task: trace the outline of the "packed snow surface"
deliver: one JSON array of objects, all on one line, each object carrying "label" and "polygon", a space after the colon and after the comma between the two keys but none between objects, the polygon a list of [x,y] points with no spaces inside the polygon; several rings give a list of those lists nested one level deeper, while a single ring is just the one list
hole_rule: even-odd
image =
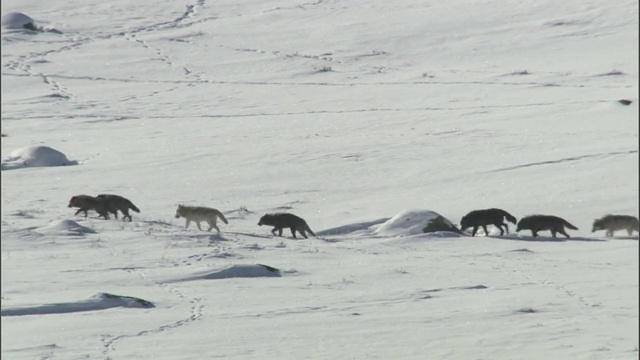
[{"label": "packed snow surface", "polygon": [[[591,232],[593,221],[607,214],[638,216],[638,1],[386,1],[290,0],[64,1],[2,0],[2,15],[20,13],[23,21],[36,19],[39,31],[6,28],[2,20],[2,216],[1,231],[2,359],[550,359],[629,360],[638,358],[638,234]],[[579,228],[555,239],[545,230],[535,239],[528,230],[503,235],[492,225],[476,236],[445,231],[421,233],[427,223],[441,217],[456,226],[470,210],[502,208],[520,219],[533,213],[559,216]],[[130,221],[101,219],[94,210],[86,218],[67,206],[72,195],[123,195],[143,210]],[[222,233],[201,231],[174,216],[178,204],[212,207],[223,212],[229,224],[219,224]],[[283,237],[273,237],[270,227],[257,226],[261,215],[285,211],[303,218],[316,235],[294,240],[286,228]]]}]

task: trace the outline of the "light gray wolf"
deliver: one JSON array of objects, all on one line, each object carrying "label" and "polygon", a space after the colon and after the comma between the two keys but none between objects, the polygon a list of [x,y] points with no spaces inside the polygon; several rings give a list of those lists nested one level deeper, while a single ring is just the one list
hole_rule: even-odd
[{"label": "light gray wolf", "polygon": [[500,235],[503,235],[505,231],[509,233],[508,227],[504,220],[505,219],[511,223],[516,224],[517,219],[513,216],[504,210],[495,208],[475,210],[463,216],[460,222],[461,230],[463,231],[473,226],[472,236],[474,237],[480,225],[488,236],[488,233],[486,225],[493,225],[500,229]]},{"label": "light gray wolf", "polygon": [[68,207],[75,207],[79,208],[75,213],[77,216],[80,212],[84,212],[84,216],[87,217],[88,210],[93,210],[106,219],[109,219],[108,210],[106,205],[103,200],[92,196],[86,195],[75,195],[77,196],[72,196],[69,202]]},{"label": "light gray wolf", "polygon": [[127,218],[132,222],[132,218],[129,213],[129,209],[130,209],[140,214],[140,210],[128,199],[118,195],[108,194],[101,194],[96,197],[102,200],[105,204],[109,212],[113,213],[116,219],[118,218],[117,211],[120,210],[123,215],[123,222]]},{"label": "light gray wolf", "polygon": [[186,219],[185,229],[189,227],[191,221],[196,222],[198,229],[201,230],[200,221],[206,221],[210,226],[207,231],[211,231],[212,228],[215,228],[219,234],[221,232],[216,223],[218,218],[222,220],[226,225],[228,222],[224,215],[218,209],[199,206],[191,206],[179,205],[176,211],[175,217],[178,218],[182,217]]},{"label": "light gray wolf", "polygon": [[637,232],[639,231],[639,221],[636,217],[628,215],[607,215],[599,219],[594,220],[593,225],[592,232],[600,230],[606,230],[606,236],[610,237],[613,236],[616,230],[627,230],[629,236],[631,236],[634,230]]},{"label": "light gray wolf", "polygon": [[564,230],[565,227],[573,230],[577,230],[579,229],[567,221],[559,217],[550,215],[532,215],[523,218],[518,222],[516,231],[525,230],[530,230],[533,237],[537,237],[538,231],[546,230],[550,230],[554,238],[556,237],[556,233],[559,233],[570,239],[570,237]]},{"label": "light gray wolf", "polygon": [[275,213],[271,214],[266,214],[260,218],[258,225],[260,226],[265,225],[274,226],[271,232],[275,236],[278,231],[278,236],[282,236],[283,228],[290,228],[293,237],[296,238],[296,230],[305,238],[308,238],[305,232],[309,232],[311,235],[316,236],[312,230],[310,229],[305,220],[295,215],[288,213]]}]

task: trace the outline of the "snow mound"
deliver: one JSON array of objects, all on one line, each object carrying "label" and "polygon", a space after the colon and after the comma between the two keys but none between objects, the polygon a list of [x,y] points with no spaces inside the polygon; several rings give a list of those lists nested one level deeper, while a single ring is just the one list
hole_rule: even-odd
[{"label": "snow mound", "polygon": [[54,28],[45,28],[36,24],[35,20],[27,15],[23,13],[17,12],[10,12],[3,15],[0,21],[3,30],[12,30],[10,31],[20,30],[21,31],[28,30],[40,32],[51,32],[60,34],[62,32]]},{"label": "snow mound", "polygon": [[26,29],[28,25],[35,26],[35,20],[25,14],[18,12],[10,12],[3,15],[0,21],[2,29]]},{"label": "snow mound", "polygon": [[408,210],[399,213],[375,229],[375,234],[386,236],[408,236],[422,234],[426,232],[432,232],[447,231],[459,233],[454,224],[436,212],[429,210]]},{"label": "snow mound", "polygon": [[183,278],[175,281],[187,281],[209,279],[218,279],[241,278],[272,277],[282,277],[280,270],[266,265],[257,264],[255,265],[235,265],[222,269],[204,272],[188,277]]},{"label": "snow mound", "polygon": [[35,306],[7,308],[1,309],[1,316],[12,316],[37,315],[71,313],[78,312],[102,310],[119,307],[130,308],[155,308],[154,304],[148,301],[139,298],[117,295],[106,293],[97,293],[84,300],[74,302],[47,304]]},{"label": "snow mound", "polygon": [[358,233],[365,232],[376,225],[379,225],[389,220],[389,218],[384,218],[376,220],[371,221],[349,224],[316,232],[316,236],[339,235],[352,235]]},{"label": "snow mound", "polygon": [[69,160],[66,155],[52,148],[45,146],[31,146],[12,151],[9,156],[3,159],[1,165],[1,170],[6,170],[17,169],[27,167],[47,167],[58,166],[77,165],[79,162]]},{"label": "snow mound", "polygon": [[62,235],[83,235],[88,233],[92,234],[97,232],[90,228],[83,226],[72,220],[58,220],[52,222],[46,226],[38,228],[37,231],[41,233],[57,234]]}]

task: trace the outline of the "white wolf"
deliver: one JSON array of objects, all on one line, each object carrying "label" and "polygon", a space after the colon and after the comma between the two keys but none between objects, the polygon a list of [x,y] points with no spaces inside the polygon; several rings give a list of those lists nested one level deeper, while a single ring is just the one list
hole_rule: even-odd
[{"label": "white wolf", "polygon": [[176,218],[184,217],[186,219],[186,223],[185,228],[189,226],[191,221],[196,222],[198,229],[201,230],[200,223],[202,221],[206,221],[210,226],[207,231],[211,231],[212,228],[214,228],[219,232],[221,231],[216,224],[218,218],[220,218],[225,224],[229,224],[227,220],[224,216],[219,210],[212,208],[197,206],[191,206],[179,205],[176,211]]}]

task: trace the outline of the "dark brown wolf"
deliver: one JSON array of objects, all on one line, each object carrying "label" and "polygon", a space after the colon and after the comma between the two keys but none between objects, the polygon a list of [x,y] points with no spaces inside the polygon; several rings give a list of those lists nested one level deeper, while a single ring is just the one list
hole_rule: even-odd
[{"label": "dark brown wolf", "polygon": [[537,237],[538,231],[546,230],[550,230],[553,237],[555,238],[557,232],[570,239],[570,236],[565,232],[564,228],[566,227],[573,230],[577,230],[579,229],[567,221],[559,217],[548,215],[532,215],[523,218],[518,222],[516,231],[525,230],[530,230],[533,237]]},{"label": "dark brown wolf", "polygon": [[606,230],[606,236],[613,236],[616,230],[627,230],[629,236],[631,236],[634,230],[637,232],[639,231],[639,221],[636,217],[628,215],[607,215],[599,219],[594,220],[593,225],[592,232],[600,230]]},{"label": "dark brown wolf", "polygon": [[77,216],[80,212],[84,212],[84,216],[87,217],[88,210],[93,210],[106,219],[109,219],[108,208],[103,199],[101,199],[87,195],[76,195],[71,198],[69,202],[68,207],[75,207],[79,208],[75,213]]},{"label": "dark brown wolf", "polygon": [[108,194],[101,194],[96,197],[102,200],[106,207],[109,212],[113,213],[116,219],[118,218],[117,211],[120,210],[123,215],[123,222],[127,218],[132,222],[132,218],[129,213],[129,209],[139,213],[140,211],[131,201],[123,197],[118,195]]},{"label": "dark brown wolf", "polygon": [[472,236],[474,237],[480,225],[488,236],[488,233],[486,225],[493,225],[500,229],[500,235],[503,235],[505,231],[509,233],[508,227],[504,220],[505,219],[514,224],[516,224],[517,219],[507,212],[501,209],[493,208],[488,209],[475,210],[462,217],[461,222],[460,220],[461,232],[473,226]]},{"label": "dark brown wolf", "polygon": [[288,213],[275,213],[273,214],[266,214],[259,219],[258,226],[266,225],[273,226],[272,232],[275,237],[277,231],[279,236],[282,236],[283,228],[290,228],[293,237],[296,238],[296,230],[305,238],[308,238],[305,232],[309,232],[311,235],[316,236],[312,230],[310,229],[305,220],[295,215]]}]

